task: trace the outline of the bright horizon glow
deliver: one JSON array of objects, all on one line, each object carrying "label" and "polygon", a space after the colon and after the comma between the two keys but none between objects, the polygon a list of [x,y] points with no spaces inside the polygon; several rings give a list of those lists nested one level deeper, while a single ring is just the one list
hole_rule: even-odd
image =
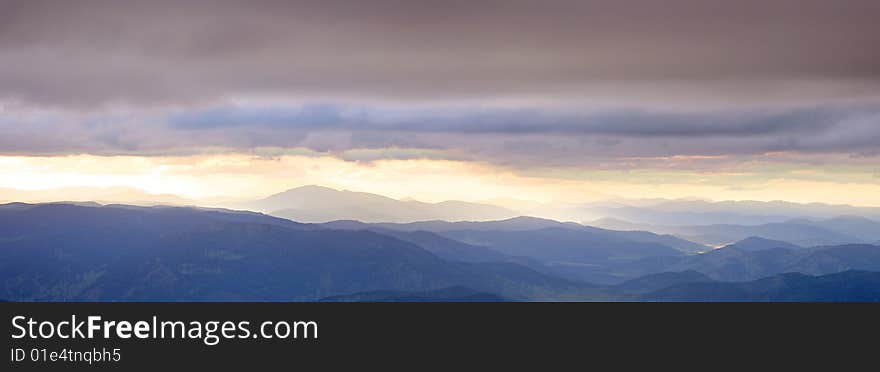
[{"label": "bright horizon glow", "polygon": [[[0,200],[47,201],[42,199],[84,200],[95,197],[95,191],[81,188],[132,188],[156,195],[177,196],[205,206],[256,199],[303,185],[319,185],[333,188],[373,193],[400,199],[409,198],[429,202],[452,200],[483,202],[492,200],[496,204],[511,207],[505,199],[551,204],[583,203],[615,199],[683,199],[781,201],[807,203],[846,204],[865,207],[880,206],[880,186],[869,168],[845,169],[767,165],[751,171],[720,171],[716,172],[652,169],[624,171],[555,169],[551,172],[523,171],[477,162],[420,159],[361,162],[347,161],[330,156],[285,155],[276,157],[263,157],[246,154],[216,154],[191,156],[112,156],[78,155],[52,157],[0,156]],[[106,194],[116,202],[137,201],[146,195],[118,193]],[[51,190],[66,189],[60,197]]]}]

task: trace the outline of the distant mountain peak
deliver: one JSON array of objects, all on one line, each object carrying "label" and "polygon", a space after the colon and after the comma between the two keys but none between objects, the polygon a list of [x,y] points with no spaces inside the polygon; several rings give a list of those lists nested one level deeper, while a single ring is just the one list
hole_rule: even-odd
[{"label": "distant mountain peak", "polygon": [[304,185],[296,187],[291,188],[284,191],[282,193],[288,192],[305,191],[342,191],[336,189],[324,186],[311,184],[309,185]]},{"label": "distant mountain peak", "polygon": [[460,201],[448,201],[437,203],[428,203],[415,200],[400,200],[382,195],[358,191],[340,190],[318,185],[305,185],[274,194],[262,199],[242,204],[242,208],[268,213],[281,217],[303,222],[325,222],[337,220],[356,220],[364,222],[395,222],[399,223],[432,220],[458,221],[469,220],[483,221],[488,220],[497,220],[516,216],[515,212],[498,206]]}]

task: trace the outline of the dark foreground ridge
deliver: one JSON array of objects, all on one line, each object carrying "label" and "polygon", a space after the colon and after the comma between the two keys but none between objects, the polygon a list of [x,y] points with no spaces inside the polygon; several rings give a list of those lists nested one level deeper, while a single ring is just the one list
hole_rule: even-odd
[{"label": "dark foreground ridge", "polygon": [[788,302],[880,302],[880,272],[847,271],[840,273],[818,276],[813,276],[797,273],[788,273],[743,283],[715,282],[694,282],[675,285],[644,295],[641,299],[651,301],[712,301],[754,302],[761,301]]},{"label": "dark foreground ridge", "polygon": [[490,293],[480,292],[467,288],[459,286],[429,291],[413,292],[391,291],[374,291],[341,296],[335,296],[326,298],[319,300],[322,302],[505,302],[511,300]]},{"label": "dark foreground ridge", "polygon": [[1,298],[19,301],[302,301],[352,293],[382,290],[399,291],[424,291],[461,286],[514,299],[535,299],[579,296],[588,286],[544,274],[518,264],[502,262],[470,263],[446,261],[412,243],[370,231],[342,231],[301,224],[287,226],[276,218],[257,214],[240,215],[223,212],[171,207],[147,208],[113,206],[91,207],[61,204],[44,204],[0,209],[0,249],[4,258],[0,265]]}]

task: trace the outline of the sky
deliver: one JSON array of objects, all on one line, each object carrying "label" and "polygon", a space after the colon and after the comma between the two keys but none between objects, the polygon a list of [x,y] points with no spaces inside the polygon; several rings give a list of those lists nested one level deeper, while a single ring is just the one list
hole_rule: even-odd
[{"label": "sky", "polygon": [[203,201],[255,199],[296,186],[314,184],[428,201],[518,199],[545,202],[585,202],[613,198],[701,198],[717,200],[780,200],[880,206],[880,21],[880,2],[873,0],[792,0],[442,1],[151,1],[147,2],[0,0],[0,200],[16,199],[19,190],[122,186]]}]

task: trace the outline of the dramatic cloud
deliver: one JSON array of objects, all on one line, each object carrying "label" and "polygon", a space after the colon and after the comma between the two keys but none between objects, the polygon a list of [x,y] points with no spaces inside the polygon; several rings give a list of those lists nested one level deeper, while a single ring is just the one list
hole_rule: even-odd
[{"label": "dramatic cloud", "polygon": [[617,102],[753,102],[876,98],[880,79],[880,3],[874,0],[714,0],[520,1],[516,0],[460,1],[332,1],[79,1],[1,0],[0,5],[0,95],[26,102],[86,107],[106,103],[162,103],[203,102],[230,96],[275,95],[306,97],[426,100],[498,99],[505,97],[544,99],[580,104],[584,99]]},{"label": "dramatic cloud", "polygon": [[880,149],[880,105],[835,105],[806,108],[738,109],[693,111],[609,110],[585,111],[508,108],[430,107],[319,104],[315,105],[230,105],[184,110],[154,110],[120,113],[80,114],[40,110],[3,116],[0,124],[9,128],[0,140],[0,153],[10,155],[88,153],[111,155],[180,155],[210,152],[240,152],[260,154],[286,154],[291,149],[341,157],[348,160],[362,160],[424,158],[486,161],[516,167],[573,166],[640,167],[652,157],[654,164],[674,156],[739,158],[782,152],[809,154],[848,154],[852,157],[876,159]]}]

